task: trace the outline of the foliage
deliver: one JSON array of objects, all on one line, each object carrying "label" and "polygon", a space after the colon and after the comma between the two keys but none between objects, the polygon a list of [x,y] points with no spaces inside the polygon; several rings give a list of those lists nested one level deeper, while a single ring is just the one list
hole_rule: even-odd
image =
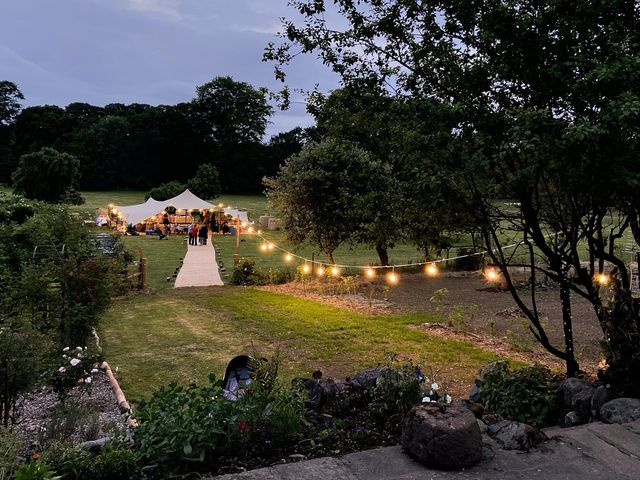
[{"label": "foliage", "polygon": [[370,407],[374,421],[390,424],[399,424],[409,410],[420,402],[423,397],[419,369],[413,365],[407,364],[397,368],[386,368],[381,372],[376,385]]},{"label": "foliage", "polygon": [[98,480],[141,480],[145,478],[139,461],[139,457],[137,453],[129,449],[120,449],[107,447],[94,459],[92,467],[93,479]]},{"label": "foliage", "polygon": [[8,480],[18,465],[18,458],[21,448],[21,441],[17,434],[10,431],[4,427],[0,425],[0,480]]},{"label": "foliage", "polygon": [[90,453],[85,450],[64,443],[56,442],[48,447],[43,456],[44,461],[65,480],[84,480],[92,477],[92,469],[93,459]]},{"label": "foliage", "polygon": [[28,462],[17,469],[15,476],[15,480],[58,480],[62,478],[58,476],[41,460],[39,455],[34,454]]},{"label": "foliage", "polygon": [[79,346],[74,349],[67,347],[63,348],[59,365],[50,371],[48,377],[48,382],[52,387],[61,402],[64,402],[70,390],[75,387],[79,386],[86,390],[90,389],[92,384],[93,374],[98,373],[97,364],[98,356],[88,351],[87,347],[81,347]]},{"label": "foliage", "polygon": [[22,156],[11,178],[13,183],[14,193],[23,195],[29,198],[51,202],[59,202],[66,200],[79,198],[75,193],[79,174],[79,161],[72,155],[65,153],[61,153],[52,148],[45,147],[38,151]]},{"label": "foliage", "polygon": [[458,271],[476,271],[482,269],[483,255],[478,254],[477,249],[471,248],[459,248],[455,255],[463,258],[458,258],[453,261],[453,270]]},{"label": "foliage", "polygon": [[169,181],[171,182],[164,183],[152,189],[145,194],[145,200],[151,197],[155,199],[160,201],[167,200],[180,194],[186,189],[186,185],[177,181]]},{"label": "foliage", "polygon": [[343,243],[355,240],[366,229],[360,225],[368,220],[362,218],[362,207],[372,199],[371,195],[384,195],[388,190],[382,188],[378,191],[378,185],[387,185],[386,181],[390,176],[389,166],[377,160],[369,153],[351,143],[334,140],[326,140],[320,143],[306,145],[299,154],[289,158],[275,178],[265,179],[268,200],[280,214],[284,221],[286,236],[295,244],[311,243],[318,246],[333,264],[333,251]]},{"label": "foliage", "polygon": [[484,383],[480,389],[480,398],[487,409],[508,419],[538,426],[544,426],[554,419],[559,408],[556,392],[560,379],[548,369],[539,365],[528,366],[519,370],[511,371],[506,362],[493,362],[484,371]]},{"label": "foliage", "polygon": [[0,178],[5,181],[9,179],[9,175],[4,172],[9,172],[13,170],[12,160],[13,154],[12,150],[15,143],[15,131],[14,124],[21,107],[20,102],[24,97],[16,85],[12,82],[5,80],[0,80]]},{"label": "foliage", "polygon": [[263,283],[262,275],[255,270],[255,261],[250,259],[241,258],[238,265],[234,266],[231,283],[235,285],[241,285],[245,286],[250,285],[259,285]]},{"label": "foliage", "polygon": [[187,187],[196,195],[204,199],[211,200],[216,198],[219,196],[221,188],[219,175],[217,169],[211,164],[206,163],[199,166],[194,177],[187,182]]},{"label": "foliage", "polygon": [[65,404],[61,404],[52,411],[50,420],[42,427],[38,433],[38,445],[44,448],[48,448],[52,444],[59,442],[80,441],[84,441],[95,440],[100,431],[101,426],[98,414],[85,407],[69,403]]}]

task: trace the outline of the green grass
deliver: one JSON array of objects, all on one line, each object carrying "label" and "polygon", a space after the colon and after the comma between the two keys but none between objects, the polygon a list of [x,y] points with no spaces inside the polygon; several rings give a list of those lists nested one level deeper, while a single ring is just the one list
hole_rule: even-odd
[{"label": "green grass", "polygon": [[497,357],[466,342],[445,339],[427,334],[409,326],[435,320],[433,316],[425,313],[404,315],[366,315],[292,296],[265,292],[250,288],[216,287],[210,288],[172,290],[150,296],[133,297],[117,301],[103,318],[102,331],[106,357],[113,368],[117,367],[123,388],[130,399],[148,397],[154,389],[173,380],[181,382],[204,381],[210,371],[222,376],[227,362],[235,355],[257,351],[268,354],[280,349],[283,363],[281,372],[284,380],[299,376],[308,377],[313,370],[320,369],[329,377],[343,377],[363,368],[383,363],[390,352],[406,355],[440,373],[439,377],[459,384],[463,390],[467,388],[479,368]]},{"label": "green grass", "polygon": [[122,236],[126,248],[137,257],[147,257],[148,263],[147,273],[148,275],[148,287],[162,290],[173,287],[173,281],[167,281],[166,278],[172,276],[176,268],[180,266],[180,260],[184,258],[187,248],[187,243],[184,236],[171,236],[166,240],[160,241],[157,236],[140,236],[136,237]]}]

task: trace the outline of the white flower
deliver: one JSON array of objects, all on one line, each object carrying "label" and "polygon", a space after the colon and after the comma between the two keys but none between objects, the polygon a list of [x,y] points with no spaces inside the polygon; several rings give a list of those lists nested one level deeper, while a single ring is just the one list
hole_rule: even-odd
[{"label": "white flower", "polygon": [[432,390],[437,391],[439,387],[437,383],[435,383],[435,382],[431,384],[431,389],[434,389]]},{"label": "white flower", "polygon": [[98,373],[99,370],[97,368],[93,368],[91,371],[92,374]]},{"label": "white flower", "polygon": [[452,398],[449,394],[445,395],[445,401],[446,403],[450,403],[452,402]]},{"label": "white flower", "polygon": [[87,384],[91,384],[92,380],[92,378],[90,377],[86,377],[88,378],[85,378],[84,382]]},{"label": "white flower", "polygon": [[75,350],[79,352],[82,352],[83,350],[83,348],[79,346],[77,346]]},{"label": "white flower", "polygon": [[62,357],[63,359],[67,359],[69,357],[67,355],[63,355]]},{"label": "white flower", "polygon": [[65,347],[62,351],[64,352],[68,352],[70,349],[69,347]]},{"label": "white flower", "polygon": [[427,403],[431,402],[431,398],[429,396],[425,396],[424,398],[423,396],[422,403]]},{"label": "white flower", "polygon": [[78,359],[74,358],[70,360],[70,364],[73,366],[77,366],[81,361]]},{"label": "white flower", "polygon": [[63,366],[62,366],[57,370],[61,373],[64,373],[66,370],[67,369]]}]

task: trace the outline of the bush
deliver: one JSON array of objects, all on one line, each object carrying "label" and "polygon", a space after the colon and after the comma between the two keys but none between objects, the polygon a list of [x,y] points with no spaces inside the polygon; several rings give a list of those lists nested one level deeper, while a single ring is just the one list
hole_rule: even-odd
[{"label": "bush", "polygon": [[259,285],[264,283],[262,275],[256,271],[254,260],[241,258],[239,264],[234,267],[232,277],[232,284],[245,286],[254,285]]},{"label": "bush", "polygon": [[76,448],[72,446],[55,442],[48,448],[43,456],[44,461],[58,474],[65,480],[85,480],[93,477],[92,466],[93,460],[91,454],[84,450]]},{"label": "bush", "polygon": [[120,449],[107,447],[95,458],[92,469],[94,474],[90,478],[97,480],[139,480],[145,478],[139,461],[138,454],[128,449]]},{"label": "bush", "polygon": [[10,479],[18,464],[17,460],[21,447],[21,442],[19,437],[14,433],[0,426],[0,480]]},{"label": "bush", "polygon": [[150,197],[160,201],[167,200],[180,194],[186,189],[186,185],[177,181],[172,181],[160,185],[152,189],[145,194],[145,201]]},{"label": "bush", "polygon": [[511,371],[507,363],[501,361],[490,364],[484,370],[484,383],[480,389],[480,399],[487,409],[508,419],[536,426],[544,426],[557,417],[559,407],[556,394],[560,379],[548,369],[539,365],[528,366],[519,370]]},{"label": "bush", "polygon": [[15,475],[15,480],[58,480],[62,477],[57,476],[50,468],[47,464],[40,460],[39,455],[33,455],[30,461],[18,468]]},{"label": "bush", "polygon": [[76,347],[74,350],[69,347],[65,347],[62,351],[61,357],[58,365],[49,372],[48,378],[48,382],[52,387],[61,403],[64,403],[69,392],[73,388],[78,386],[85,390],[89,390],[92,384],[94,374],[98,373],[97,366],[98,356],[88,351],[87,347]]},{"label": "bush", "polygon": [[288,267],[282,268],[269,268],[264,276],[265,283],[269,284],[278,285],[287,283],[293,281],[295,276],[295,270]]}]

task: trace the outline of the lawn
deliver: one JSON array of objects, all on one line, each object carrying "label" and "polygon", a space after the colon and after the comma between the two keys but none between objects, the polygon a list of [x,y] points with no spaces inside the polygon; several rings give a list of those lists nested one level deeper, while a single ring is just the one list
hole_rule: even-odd
[{"label": "lawn", "polygon": [[147,275],[148,273],[148,287],[162,290],[173,287],[173,281],[167,281],[167,277],[171,277],[181,265],[180,262],[185,256],[187,248],[187,243],[184,236],[170,236],[168,239],[160,241],[158,236],[139,236],[135,237],[127,236],[122,237],[126,248],[137,258],[142,257],[147,258],[148,262]]},{"label": "lawn", "polygon": [[222,375],[227,362],[235,355],[257,351],[267,355],[279,348],[282,358],[282,375],[286,380],[298,376],[309,377],[313,370],[320,369],[328,376],[342,377],[384,361],[388,353],[397,353],[410,357],[437,373],[436,377],[440,382],[451,386],[451,391],[461,394],[467,390],[480,367],[497,357],[468,343],[429,335],[409,326],[435,320],[429,313],[401,315],[366,315],[292,296],[239,287],[212,287],[166,290],[155,295],[131,297],[117,301],[106,313],[102,322],[102,336],[105,346],[105,355],[112,367],[116,368],[126,394],[132,400],[149,396],[153,390],[173,380],[181,382],[204,381],[210,372]]}]

